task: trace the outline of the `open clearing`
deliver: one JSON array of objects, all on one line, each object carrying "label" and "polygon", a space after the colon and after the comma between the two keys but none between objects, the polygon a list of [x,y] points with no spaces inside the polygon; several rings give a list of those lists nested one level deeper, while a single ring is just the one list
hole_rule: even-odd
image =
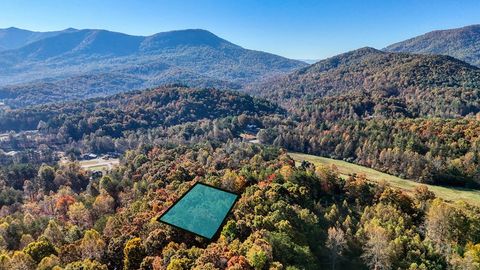
[{"label": "open clearing", "polygon": [[449,187],[445,187],[422,184],[377,171],[373,169],[340,160],[333,159],[317,156],[291,152],[289,154],[296,162],[300,162],[304,160],[308,161],[316,165],[330,166],[335,165],[341,177],[345,178],[352,174],[364,174],[370,181],[379,181],[384,180],[394,187],[400,188],[409,192],[413,190],[416,186],[425,185],[439,197],[449,201],[455,201],[462,200],[476,206],[480,206],[480,191],[471,189],[466,189]]},{"label": "open clearing", "polygon": [[119,159],[108,159],[98,158],[96,159],[95,159],[79,161],[81,168],[92,171],[106,171],[110,170],[115,166],[119,164]]}]

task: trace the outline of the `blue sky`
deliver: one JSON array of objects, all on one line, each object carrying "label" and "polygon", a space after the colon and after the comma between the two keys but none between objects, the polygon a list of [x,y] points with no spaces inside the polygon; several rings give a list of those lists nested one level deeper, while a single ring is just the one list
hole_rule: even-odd
[{"label": "blue sky", "polygon": [[247,48],[265,51],[296,59],[320,59],[364,46],[379,48],[432,30],[452,28],[480,23],[480,1],[460,0],[360,0],[356,1],[288,0],[174,0],[167,1],[138,0],[1,0],[0,5],[0,28],[12,26],[39,31],[56,30],[72,27],[77,28],[100,28],[132,34],[145,35],[171,30],[191,28],[199,28],[206,29],[232,42]]}]

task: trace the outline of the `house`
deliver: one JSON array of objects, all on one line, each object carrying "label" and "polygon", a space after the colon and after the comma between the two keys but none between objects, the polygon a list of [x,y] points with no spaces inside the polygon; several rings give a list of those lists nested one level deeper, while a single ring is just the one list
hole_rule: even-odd
[{"label": "house", "polygon": [[92,153],[88,153],[83,155],[80,157],[84,160],[89,160],[98,158],[98,155]]}]

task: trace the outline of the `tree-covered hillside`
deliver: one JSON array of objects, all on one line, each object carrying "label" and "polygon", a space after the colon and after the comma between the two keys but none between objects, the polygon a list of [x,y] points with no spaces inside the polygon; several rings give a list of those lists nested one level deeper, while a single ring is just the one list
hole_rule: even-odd
[{"label": "tree-covered hillside", "polygon": [[[462,116],[480,111],[479,99],[480,95],[480,69],[463,62],[447,56],[426,56],[398,53],[388,53],[369,48],[363,48],[324,60],[288,75],[259,84],[255,84],[248,87],[250,92],[280,103],[293,110],[301,106],[313,106],[319,102],[319,110],[330,111],[334,114],[342,113],[347,117],[355,113],[359,118],[371,116],[390,116],[394,114],[406,117],[431,116],[445,116],[449,117]],[[342,112],[336,112],[337,108]]]},{"label": "tree-covered hillside", "polygon": [[198,89],[179,86],[168,86],[149,90],[120,94],[104,98],[100,98],[77,102],[61,103],[40,106],[3,112],[0,116],[0,131],[16,131],[38,129],[48,132],[58,132],[74,139],[79,139],[88,134],[99,132],[104,135],[119,137],[123,131],[151,128],[161,126],[165,127],[187,122],[203,119],[212,119],[243,114],[257,115],[259,116],[283,111],[269,102],[236,92],[215,90],[216,89]]},{"label": "tree-covered hillside", "polygon": [[[475,266],[477,260],[479,209],[463,204],[451,204],[435,198],[427,189],[419,188],[411,195],[384,185],[373,185],[360,175],[343,180],[337,176],[335,170],[304,163],[297,169],[290,158],[277,150],[249,144],[227,143],[215,148],[206,144],[168,148],[153,145],[126,154],[121,166],[102,178],[87,178],[87,173],[74,164],[68,164],[57,167],[42,165],[36,174],[26,177],[24,189],[25,195],[16,202],[2,201],[1,267],[15,269],[174,269],[312,269],[324,268],[341,269],[444,269],[448,266],[464,269]],[[211,242],[158,222],[156,218],[171,205],[197,180],[240,193],[241,197],[222,228],[219,238]],[[1,198],[13,197],[16,191],[7,186],[10,191]]]},{"label": "tree-covered hillside", "polygon": [[421,54],[427,54],[448,55],[464,61],[473,65],[480,66],[480,25],[472,25],[454,29],[433,31],[416,37],[387,46],[384,50],[392,52],[403,52]]},{"label": "tree-covered hillside", "polygon": [[[0,99],[11,108],[21,108],[38,105],[70,101],[74,101],[85,100],[86,98],[105,97],[115,94],[140,89],[145,89],[145,87],[157,87],[160,85],[167,85],[182,82],[204,88],[219,87],[219,89],[236,89],[240,87],[239,85],[228,81],[224,81],[211,78],[180,69],[171,68],[171,66],[161,63],[155,63],[150,65],[143,65],[112,72],[70,77],[65,79],[42,82],[34,82],[4,87],[0,90]],[[145,78],[149,76],[154,76],[155,78],[151,80]]]},{"label": "tree-covered hillside", "polygon": [[168,83],[177,83],[199,87],[225,87],[238,89],[248,83],[262,78],[280,74],[285,74],[306,65],[306,63],[259,51],[245,49],[219,37],[208,31],[199,29],[191,29],[158,33],[150,36],[134,36],[110,31],[85,29],[81,30],[70,29],[55,35],[49,34],[42,38],[16,49],[0,51],[0,99],[10,107],[22,107],[27,105],[76,99],[82,99],[157,86]]},{"label": "tree-covered hillside", "polygon": [[304,116],[297,122],[290,122],[278,121],[259,133],[259,138],[264,143],[286,148],[292,151],[307,153],[344,160],[373,168],[391,174],[425,183],[440,185],[474,188],[480,187],[480,124],[478,120],[472,119],[386,119],[326,121],[316,117],[308,118]]},{"label": "tree-covered hillside", "polygon": [[262,142],[295,151],[320,155],[350,161],[399,176],[435,184],[476,187],[480,184],[479,155],[478,121],[480,114],[480,69],[448,56],[427,56],[402,53],[388,53],[369,48],[364,48],[327,59],[278,79],[251,86],[252,92],[278,103],[289,111],[290,121],[277,120],[259,134]]}]

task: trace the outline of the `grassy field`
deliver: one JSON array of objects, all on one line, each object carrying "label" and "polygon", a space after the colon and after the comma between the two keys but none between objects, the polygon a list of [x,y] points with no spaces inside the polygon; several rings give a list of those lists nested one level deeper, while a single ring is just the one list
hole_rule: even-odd
[{"label": "grassy field", "polygon": [[100,165],[96,166],[84,167],[85,169],[93,171],[106,171],[110,168],[106,165]]},{"label": "grassy field", "polygon": [[[298,153],[288,153],[296,162],[300,162],[304,160],[311,162],[316,165],[330,166],[335,165],[341,177],[347,177],[351,174],[355,173],[359,174],[360,173],[364,174],[370,181],[379,181],[384,180],[393,186],[410,192],[417,186],[422,185],[413,181],[404,179],[384,173],[362,166],[339,160]],[[474,205],[480,206],[480,191],[467,189],[455,188],[450,188],[431,185],[425,185],[439,197],[449,201],[455,201],[462,200]]]},{"label": "grassy field", "polygon": [[115,166],[119,164],[119,159],[109,159],[97,158],[99,159],[85,160],[79,162],[81,167],[81,168],[92,171],[106,171],[110,170]]}]

